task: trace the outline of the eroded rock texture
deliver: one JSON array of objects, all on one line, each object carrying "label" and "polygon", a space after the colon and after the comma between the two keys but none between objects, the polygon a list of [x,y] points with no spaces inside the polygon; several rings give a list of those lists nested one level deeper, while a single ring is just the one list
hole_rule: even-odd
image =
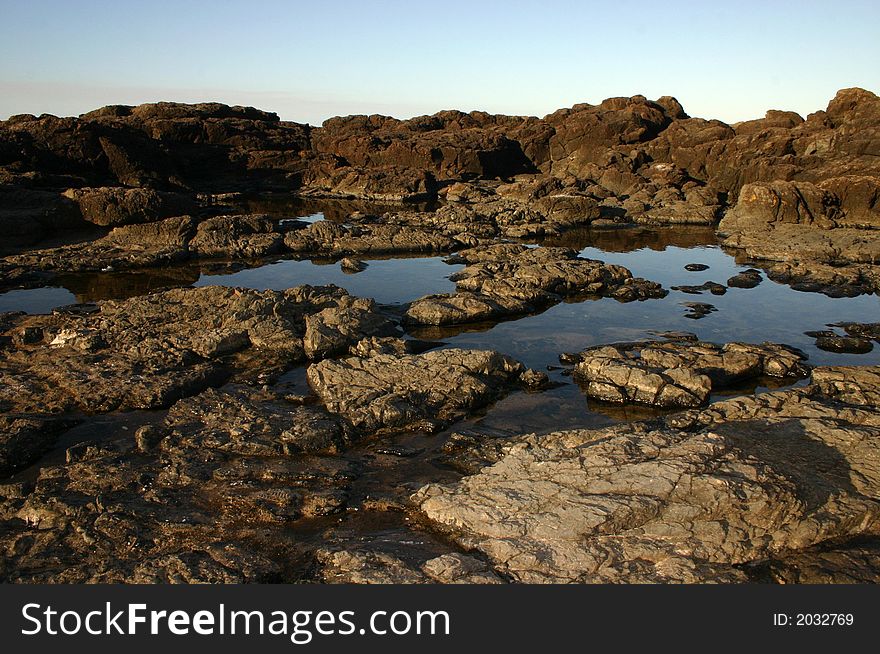
[{"label": "eroded rock texture", "polygon": [[805,356],[787,346],[768,343],[757,345],[738,343],[717,344],[684,341],[680,342],[653,342],[603,346],[565,357],[566,362],[575,363],[574,375],[588,396],[605,402],[624,403],[632,402],[667,408],[691,408],[707,403],[711,391],[761,376],[798,378],[806,375]]},{"label": "eroded rock texture", "polygon": [[[728,582],[749,580],[747,564],[777,560],[784,579],[787,562],[803,551],[805,579],[818,579],[825,562],[810,549],[819,544],[877,535],[880,528],[880,461],[876,455],[880,432],[880,370],[873,368],[817,368],[809,387],[719,402],[706,409],[678,414],[659,421],[517,438],[495,464],[453,486],[427,485],[412,498],[423,513],[465,547],[487,556],[497,571],[523,582]],[[830,563],[828,578],[840,564]]]},{"label": "eroded rock texture", "polygon": [[344,416],[360,429],[371,432],[383,429],[398,429],[415,428],[433,431],[470,413],[496,399],[516,384],[525,371],[521,363],[495,352],[474,350],[447,349],[416,355],[379,354],[367,358],[351,357],[341,360],[326,360],[308,367],[308,378],[310,386],[331,412]]},{"label": "eroded rock texture", "polygon": [[243,389],[209,392],[175,403],[164,420],[139,428],[134,436],[121,431],[115,440],[69,448],[65,464],[43,466],[30,489],[19,484],[0,485],[0,500],[5,522],[0,534],[0,576],[7,581],[85,583],[226,583],[279,580],[287,575],[285,557],[297,555],[297,542],[278,537],[277,530],[297,519],[335,514],[345,509],[350,483],[357,475],[357,465],[321,453],[334,452],[350,438],[350,426],[319,408],[292,405],[275,396]]},{"label": "eroded rock texture", "polygon": [[12,345],[0,360],[0,407],[3,411],[49,413],[71,411],[107,412],[116,409],[160,408],[230,378],[269,380],[296,362],[338,351],[368,336],[386,336],[397,331],[391,322],[377,314],[372,301],[353,298],[340,288],[302,286],[282,292],[216,287],[177,289],[125,300],[102,302],[83,315],[66,312],[22,318],[12,329]]},{"label": "eroded rock texture", "polygon": [[609,296],[624,301],[661,297],[667,293],[660,285],[640,278],[634,278],[626,268],[578,257],[574,251],[563,248],[533,248],[512,244],[503,244],[463,251],[454,260],[466,262],[468,266],[451,278],[456,282],[456,293],[427,296],[412,303],[406,313],[406,320],[412,325],[440,325],[473,322],[532,312],[573,296]]}]

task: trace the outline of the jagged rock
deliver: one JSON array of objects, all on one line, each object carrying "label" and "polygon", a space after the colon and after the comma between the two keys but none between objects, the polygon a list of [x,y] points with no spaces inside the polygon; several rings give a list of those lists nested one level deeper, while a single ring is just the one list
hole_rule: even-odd
[{"label": "jagged rock", "polygon": [[251,258],[280,253],[283,248],[283,235],[277,231],[277,224],[267,215],[231,215],[214,217],[201,222],[188,246],[191,253],[201,257],[236,257]]},{"label": "jagged rock", "polygon": [[680,305],[686,307],[688,313],[684,313],[686,318],[695,319],[700,319],[712,313],[717,311],[717,308],[711,304],[699,302],[682,302]]},{"label": "jagged rock", "polygon": [[689,285],[673,286],[671,290],[676,290],[690,294],[702,294],[703,291],[708,291],[714,295],[724,295],[728,289],[725,286],[709,280],[701,285]]},{"label": "jagged rock", "polygon": [[99,303],[97,312],[81,316],[66,314],[27,317],[23,326],[42,329],[46,337],[39,343],[15,345],[0,361],[0,407],[7,411],[62,412],[77,408],[93,412],[105,412],[120,408],[160,408],[219,383],[235,374],[247,376],[250,371],[277,375],[290,365],[305,358],[306,348],[313,359],[338,348],[343,351],[367,335],[386,335],[394,326],[373,312],[371,300],[356,300],[337,287],[301,287],[282,292],[216,287],[177,289],[125,300]]},{"label": "jagged rock", "polygon": [[326,583],[391,584],[457,583],[478,584],[497,584],[505,582],[483,562],[476,558],[458,553],[446,554],[427,560],[419,567],[407,563],[392,554],[378,551],[345,551],[322,549],[317,554],[317,560],[320,565],[320,580]]},{"label": "jagged rock", "polygon": [[274,456],[282,454],[338,452],[351,442],[350,426],[317,406],[297,406],[270,398],[262,398],[243,389],[234,394],[210,389],[196,396],[179,401],[169,410],[168,419],[172,424],[186,425],[186,429],[179,429],[174,439],[174,447],[184,446],[194,448],[204,447],[227,453],[246,456]]},{"label": "jagged rock", "polygon": [[0,477],[5,477],[31,464],[52,447],[61,433],[78,423],[74,419],[49,418],[41,416],[17,416],[16,415],[0,415]]},{"label": "jagged rock", "polygon": [[840,336],[832,333],[829,335],[821,335],[816,338],[816,347],[829,352],[842,353],[862,354],[870,352],[874,349],[871,341],[863,338],[847,336]]},{"label": "jagged rock", "polygon": [[357,466],[338,457],[305,455],[301,452],[334,451],[348,440],[349,426],[319,408],[289,405],[273,395],[239,389],[221,392],[211,390],[175,404],[161,423],[137,430],[142,437],[150,429],[149,447],[122,431],[105,443],[87,444],[69,450],[66,464],[43,466],[31,490],[7,493],[6,503],[13,512],[0,535],[0,576],[4,581],[138,583],[234,583],[278,580],[284,566],[277,563],[292,544],[267,543],[259,530],[285,525],[300,519],[334,514],[344,510]]},{"label": "jagged rock", "polygon": [[343,272],[350,274],[355,274],[361,272],[366,269],[368,264],[360,260],[347,257],[340,260],[340,267]]},{"label": "jagged rock", "polygon": [[310,253],[337,256],[356,254],[366,255],[447,252],[459,246],[454,240],[442,234],[420,228],[403,225],[378,223],[368,224],[363,223],[351,227],[327,221],[317,221],[305,229],[288,233],[284,238],[285,247],[290,251],[296,253]]},{"label": "jagged rock", "polygon": [[531,312],[555,303],[567,296],[606,295],[625,301],[665,296],[666,291],[658,284],[632,277],[630,272],[621,266],[607,265],[599,261],[579,258],[574,251],[563,248],[528,248],[524,246],[504,244],[460,252],[459,259],[470,264],[452,277],[456,284],[457,293],[426,296],[412,303],[406,313],[406,322],[416,325],[436,325],[472,322]]},{"label": "jagged rock", "polygon": [[667,408],[685,408],[699,406],[706,403],[712,390],[763,375],[778,377],[797,377],[806,375],[805,356],[785,346],[767,343],[760,345],[729,343],[722,345],[689,341],[673,342],[666,341],[604,346],[586,350],[578,355],[567,355],[563,361],[575,364],[574,376],[589,397],[608,402],[621,403],[632,402]]},{"label": "jagged rock", "polygon": [[341,360],[326,360],[308,367],[308,380],[311,388],[321,399],[330,412],[344,416],[357,428],[370,432],[381,429],[398,430],[417,428],[435,431],[445,424],[461,419],[474,410],[504,395],[513,387],[524,370],[523,364],[495,352],[472,350],[448,349],[403,356],[381,354],[367,358],[352,357]]},{"label": "jagged rock", "polygon": [[834,295],[853,295],[873,291],[880,274],[876,261],[880,258],[880,240],[873,234],[880,226],[880,184],[875,177],[834,177],[818,183],[778,181],[743,186],[736,205],[718,225],[726,246],[743,250],[751,258],[783,263],[770,266],[770,277],[803,288],[811,284],[818,290]]},{"label": "jagged rock", "polygon": [[76,203],[84,219],[88,222],[103,226],[114,226],[150,222],[170,217],[191,214],[195,209],[195,203],[185,195],[138,188],[102,187],[69,189],[63,196]]},{"label": "jagged rock", "polygon": [[665,420],[515,438],[499,462],[454,485],[426,485],[412,497],[420,511],[464,547],[486,556],[494,568],[519,582],[732,582],[749,580],[744,564],[786,556],[832,539],[845,540],[878,533],[880,471],[875,454],[880,424],[880,370],[873,368],[816,368],[811,386],[716,403],[707,409],[674,415]]},{"label": "jagged rock", "polygon": [[358,342],[365,337],[388,337],[398,335],[399,330],[389,319],[377,314],[374,300],[342,296],[336,304],[306,317],[303,344],[307,357],[314,360],[344,352],[354,343]]},{"label": "jagged rock", "polygon": [[833,326],[842,328],[848,335],[869,339],[880,342],[880,323],[862,323],[846,322],[833,325]]}]

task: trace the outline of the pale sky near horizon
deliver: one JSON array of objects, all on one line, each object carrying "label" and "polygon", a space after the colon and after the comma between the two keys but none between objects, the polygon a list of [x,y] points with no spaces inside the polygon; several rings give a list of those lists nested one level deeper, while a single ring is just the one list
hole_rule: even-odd
[{"label": "pale sky near horizon", "polygon": [[444,0],[434,3],[411,1],[361,2],[337,0],[301,2],[274,0],[159,0],[148,2],[93,0],[0,0],[0,120],[17,113],[76,115],[104,105],[165,101],[242,103],[278,113],[282,119],[318,124],[333,115],[381,113],[403,118],[449,109],[543,116],[559,108],[621,95],[676,96],[690,115],[733,122],[762,116],[768,108],[792,110],[804,115],[825,107],[838,89],[857,85],[880,94],[880,0],[723,2],[622,0],[579,2],[562,0],[487,2]]}]

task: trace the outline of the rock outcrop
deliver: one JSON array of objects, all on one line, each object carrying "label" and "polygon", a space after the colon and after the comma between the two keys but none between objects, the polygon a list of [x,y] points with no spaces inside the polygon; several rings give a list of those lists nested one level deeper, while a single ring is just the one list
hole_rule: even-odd
[{"label": "rock outcrop", "polygon": [[667,293],[660,285],[640,278],[634,278],[626,268],[578,257],[576,252],[563,248],[534,248],[513,244],[500,244],[461,252],[452,260],[466,262],[468,266],[450,278],[456,282],[456,293],[426,296],[412,303],[404,316],[409,325],[442,325],[482,321],[533,312],[559,302],[566,297],[585,296],[608,296],[623,301],[662,297]]},{"label": "rock outcrop", "polygon": [[759,345],[740,343],[718,344],[699,342],[695,340],[651,342],[610,345],[591,348],[576,355],[564,355],[563,361],[575,364],[573,375],[589,397],[611,403],[637,403],[666,408],[692,408],[706,403],[711,392],[736,383],[763,376],[796,378],[806,376],[808,368],[803,363],[804,355],[784,345],[766,343]]},{"label": "rock outcrop", "polygon": [[[60,312],[53,315],[25,317],[11,329],[13,345],[0,360],[0,411],[50,413],[80,410],[91,412],[167,407],[180,398],[192,395],[230,378],[269,380],[308,356],[315,359],[348,346],[368,336],[386,336],[396,331],[392,323],[377,314],[372,301],[352,298],[339,288],[302,286],[282,292],[216,287],[177,289],[125,300],[101,302],[83,315]],[[27,331],[28,337],[15,337]]]},{"label": "rock outcrop", "polygon": [[486,351],[449,349],[428,352],[420,355],[399,355],[379,354],[368,358],[352,357],[340,360],[325,360],[310,366],[307,373],[310,386],[330,412],[344,416],[356,427],[365,431],[417,429],[433,432],[500,397],[514,387],[526,370],[520,363],[496,352]]},{"label": "rock outcrop", "polygon": [[798,555],[811,562],[805,578],[815,578],[824,561],[810,548],[876,535],[880,529],[880,471],[876,454],[880,432],[880,370],[873,368],[819,368],[808,387],[719,402],[706,409],[686,412],[658,421],[516,438],[507,447],[497,463],[454,485],[427,485],[412,497],[422,513],[464,547],[486,557],[497,571],[519,582],[556,582],[733,582],[750,580],[750,565],[778,565],[782,569]]}]

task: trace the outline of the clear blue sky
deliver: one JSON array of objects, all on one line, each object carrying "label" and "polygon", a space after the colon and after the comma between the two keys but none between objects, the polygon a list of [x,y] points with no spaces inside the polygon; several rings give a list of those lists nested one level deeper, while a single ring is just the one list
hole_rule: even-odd
[{"label": "clear blue sky", "polygon": [[74,115],[107,104],[171,100],[189,102],[213,100],[274,110],[285,119],[318,124],[331,115],[380,112],[404,118],[448,108],[541,116],[560,107],[621,95],[676,96],[691,115],[734,121],[758,117],[768,108],[791,109],[804,115],[825,106],[837,89],[856,85],[880,93],[880,1],[743,0],[720,3],[676,0],[528,1],[487,2],[448,0],[283,2],[279,0],[209,1],[0,0],[0,119],[20,112]]}]

